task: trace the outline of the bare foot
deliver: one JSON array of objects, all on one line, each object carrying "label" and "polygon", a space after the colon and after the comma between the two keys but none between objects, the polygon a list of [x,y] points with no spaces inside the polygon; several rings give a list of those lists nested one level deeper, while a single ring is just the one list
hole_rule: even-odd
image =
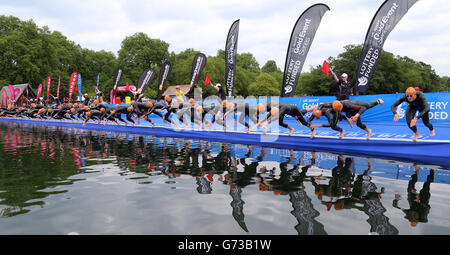
[{"label": "bare foot", "polygon": [[316,130],[312,130],[311,137],[311,139],[315,138]]},{"label": "bare foot", "polygon": [[418,140],[419,134],[420,133],[415,133],[414,137],[412,139],[413,142],[416,142]]},{"label": "bare foot", "polygon": [[369,140],[370,140],[370,136],[372,131],[371,129],[367,128],[367,134],[366,139]]},{"label": "bare foot", "polygon": [[289,134],[287,135],[291,136],[293,133],[294,129],[292,128],[291,127]]},{"label": "bare foot", "polygon": [[342,139],[345,133],[345,131],[343,130],[340,132],[339,139]]},{"label": "bare foot", "polygon": [[432,137],[435,136],[435,130],[434,129],[430,131],[430,135],[428,136]]}]

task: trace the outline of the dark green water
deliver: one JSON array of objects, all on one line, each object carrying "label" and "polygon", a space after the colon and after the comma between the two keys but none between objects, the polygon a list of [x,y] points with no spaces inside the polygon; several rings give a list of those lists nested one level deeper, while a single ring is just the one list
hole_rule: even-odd
[{"label": "dark green water", "polygon": [[189,235],[194,234],[257,235],[307,235],[318,234],[341,235],[352,234],[361,235],[376,234],[425,235],[450,233],[450,171],[436,166],[415,166],[411,163],[362,158],[319,152],[290,151],[261,147],[134,135],[38,126],[0,123],[0,234],[14,235],[31,234],[150,234]]}]

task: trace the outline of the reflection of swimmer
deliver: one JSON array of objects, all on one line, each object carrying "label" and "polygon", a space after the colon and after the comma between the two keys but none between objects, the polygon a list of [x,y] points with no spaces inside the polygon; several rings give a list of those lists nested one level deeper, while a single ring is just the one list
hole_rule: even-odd
[{"label": "reflection of swimmer", "polygon": [[424,223],[428,222],[428,215],[431,208],[429,204],[431,194],[430,193],[430,185],[434,180],[434,169],[431,169],[427,177],[427,181],[423,185],[421,190],[418,194],[415,187],[420,169],[417,165],[414,165],[416,172],[411,176],[411,180],[409,181],[407,190],[408,194],[408,201],[410,208],[406,209],[400,208],[398,205],[398,201],[401,200],[401,196],[397,193],[393,202],[394,207],[402,210],[405,214],[405,218],[409,220],[412,227],[414,227],[420,222]]}]

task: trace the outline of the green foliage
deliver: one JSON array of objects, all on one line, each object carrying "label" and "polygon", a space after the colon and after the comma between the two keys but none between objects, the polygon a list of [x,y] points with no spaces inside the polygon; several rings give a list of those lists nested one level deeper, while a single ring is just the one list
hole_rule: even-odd
[{"label": "green foliage", "polygon": [[256,78],[256,81],[251,83],[248,90],[249,90],[250,95],[255,96],[279,96],[281,91],[281,84],[278,86],[273,86],[277,84],[277,82],[275,78],[269,74],[261,72]]}]

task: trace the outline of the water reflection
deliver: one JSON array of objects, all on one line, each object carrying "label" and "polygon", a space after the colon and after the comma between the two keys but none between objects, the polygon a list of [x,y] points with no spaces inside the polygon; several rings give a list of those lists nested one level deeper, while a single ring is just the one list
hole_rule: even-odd
[{"label": "water reflection", "polygon": [[[161,179],[174,190],[190,181],[197,194],[206,197],[225,192],[230,201],[230,213],[235,223],[244,233],[254,233],[248,220],[253,218],[254,212],[249,215],[246,200],[255,192],[263,192],[274,201],[290,201],[291,213],[297,223],[292,226],[299,235],[328,235],[329,231],[323,217],[330,217],[324,213],[360,212],[366,215],[366,224],[370,225],[369,233],[384,235],[395,235],[400,233],[398,228],[387,215],[387,208],[402,212],[413,228],[418,222],[427,223],[430,212],[430,184],[435,178],[435,170],[413,165],[412,173],[404,163],[392,163],[380,162],[374,159],[352,157],[316,152],[304,152],[181,139],[137,136],[128,134],[83,130],[68,130],[64,128],[36,126],[17,124],[0,124],[0,217],[7,218],[44,208],[49,196],[68,192],[74,183],[85,181],[85,176],[100,171],[92,166],[109,166],[113,164],[119,170],[117,174],[140,185],[151,185]],[[401,192],[396,191],[392,204],[383,204],[382,199],[387,189],[373,181],[374,176],[381,178],[392,178],[393,172],[396,179],[409,180],[407,191],[409,209],[402,208]],[[420,193],[416,189],[420,171],[428,173]],[[449,177],[444,170],[439,182],[448,184]],[[186,190],[179,190],[181,196]],[[356,167],[364,170],[355,171]]]}]

